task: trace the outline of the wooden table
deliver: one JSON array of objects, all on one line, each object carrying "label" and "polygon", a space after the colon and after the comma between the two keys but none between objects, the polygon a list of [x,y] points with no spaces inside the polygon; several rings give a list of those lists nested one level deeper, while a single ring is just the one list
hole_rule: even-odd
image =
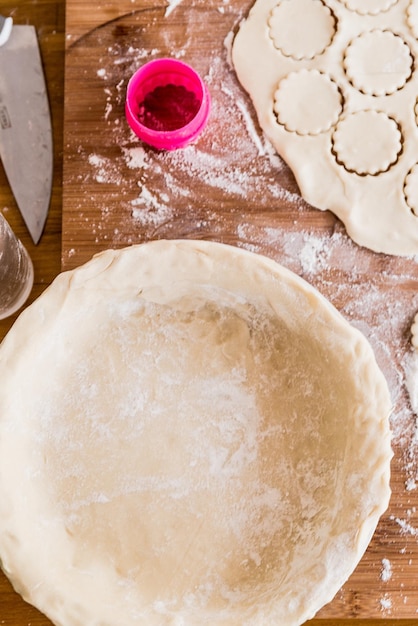
[{"label": "wooden table", "polygon": [[[288,168],[271,156],[260,138],[248,101],[237,85],[227,61],[228,34],[250,6],[251,0],[183,1],[167,11],[165,3],[152,0],[103,0],[99,5],[89,0],[68,0],[66,27],[64,0],[2,0],[1,13],[12,14],[16,22],[36,24],[45,66],[52,111],[55,152],[54,188],[46,230],[38,247],[33,246],[18,211],[3,172],[0,167],[0,208],[28,249],[35,265],[35,285],[29,303],[43,291],[61,269],[71,269],[104,248],[121,246],[158,237],[192,237],[218,240],[250,248],[280,260],[315,284],[348,317],[361,327],[377,349],[379,362],[388,370],[392,357],[398,367],[408,348],[408,328],[418,302],[414,297],[418,286],[418,272],[406,262],[355,248],[347,238],[343,228],[332,215],[311,209],[299,198],[297,187]],[[418,498],[415,491],[405,490],[405,456],[412,448],[397,438],[393,468],[393,497],[389,511],[383,517],[371,545],[355,573],[335,599],[312,623],[324,625],[418,624],[418,538],[412,533],[399,534],[399,522],[407,516],[412,528]],[[212,125],[196,147],[182,155],[159,155],[139,144],[126,127],[123,114],[124,91],[129,73],[144,59],[171,53],[193,64],[208,80],[213,99]],[[397,341],[385,352],[383,338],[373,326],[373,314],[381,314],[381,303],[373,311],[362,310],[346,295],[349,289],[364,298],[369,284],[379,298],[386,289],[390,303],[399,295],[399,328],[391,329]],[[9,626],[47,626],[51,622],[17,596],[5,577],[0,575],[0,625]],[[396,406],[408,411],[404,388],[396,397]],[[385,581],[383,562],[387,557],[394,574]],[[6,333],[14,320],[0,321],[0,337]],[[65,105],[65,136],[63,140],[64,92],[64,48],[66,64]],[[210,23],[204,20],[209,4],[212,8]],[[221,127],[226,115],[230,123]],[[358,268],[353,276],[352,263]]]}]

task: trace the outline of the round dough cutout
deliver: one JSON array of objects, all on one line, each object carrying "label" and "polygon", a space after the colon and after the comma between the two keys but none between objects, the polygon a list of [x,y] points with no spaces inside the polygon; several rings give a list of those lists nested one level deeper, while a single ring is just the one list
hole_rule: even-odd
[{"label": "round dough cutout", "polygon": [[413,60],[409,46],[401,37],[389,31],[374,30],[374,31],[365,32],[351,42],[346,51],[344,63],[346,73],[353,86],[363,93],[368,95],[379,96],[390,95],[403,87],[412,74],[413,66]]},{"label": "round dough cutout", "polygon": [[[279,0],[278,4],[272,9],[268,23],[270,37],[275,47],[285,55],[296,60],[311,59],[320,54],[331,44],[336,30],[335,20],[329,8],[320,0]],[[315,23],[315,28],[311,27]]]},{"label": "round dough cutout", "polygon": [[304,70],[290,73],[283,79],[274,95],[274,109],[278,122],[289,131],[302,135],[317,135],[327,131],[336,123],[342,111],[342,96],[337,86],[329,76],[316,70]]},{"label": "round dough cutout", "polygon": [[371,111],[359,111],[340,119],[333,134],[333,151],[337,159],[348,171],[362,175],[376,175],[386,171],[396,162],[402,148],[401,134],[397,123],[383,112]]}]

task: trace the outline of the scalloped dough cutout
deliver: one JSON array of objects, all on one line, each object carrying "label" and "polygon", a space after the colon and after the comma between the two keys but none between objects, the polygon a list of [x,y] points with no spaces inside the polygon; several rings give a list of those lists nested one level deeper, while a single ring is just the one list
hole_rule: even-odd
[{"label": "scalloped dough cutout", "polygon": [[396,162],[402,147],[401,140],[401,134],[395,121],[383,113],[372,111],[361,111],[347,116],[339,121],[332,138],[333,142],[333,150],[337,159],[348,171],[361,175],[375,175],[386,171]]},{"label": "scalloped dough cutout", "polygon": [[290,74],[281,81],[274,97],[274,109],[279,123],[283,125],[288,131],[303,135],[316,135],[328,131],[337,121],[342,109],[342,98],[337,86],[329,77],[315,70],[303,70]]},{"label": "scalloped dough cutout", "polygon": [[407,10],[407,22],[411,31],[415,38],[418,38],[418,0],[412,0]]},{"label": "scalloped dough cutout", "polygon": [[357,13],[361,15],[376,15],[381,12],[387,11],[389,9],[399,1],[397,0],[342,0],[348,9]]},{"label": "scalloped dough cutout", "polygon": [[[320,54],[330,45],[335,33],[335,20],[329,8],[320,0],[282,0],[273,8],[268,22],[269,26],[269,34],[275,47],[285,55],[297,60],[304,59],[311,59]],[[314,24],[314,28],[309,27]]]},{"label": "scalloped dough cutout", "polygon": [[401,37],[389,31],[375,30],[373,31],[365,32],[351,42],[346,51],[344,62],[347,76],[355,88],[367,95],[380,96],[389,95],[402,88],[410,77],[412,73],[413,60],[409,46]]},{"label": "scalloped dough cutout", "polygon": [[342,221],[354,241],[377,252],[407,256],[418,254],[418,210],[411,189],[411,176],[406,187],[405,176],[418,161],[418,137],[416,49],[411,34],[418,35],[418,0],[340,0],[256,0],[247,18],[241,22],[232,47],[232,59],[239,81],[253,99],[260,126],[279,154],[292,169],[304,199],[314,208],[333,211]]}]

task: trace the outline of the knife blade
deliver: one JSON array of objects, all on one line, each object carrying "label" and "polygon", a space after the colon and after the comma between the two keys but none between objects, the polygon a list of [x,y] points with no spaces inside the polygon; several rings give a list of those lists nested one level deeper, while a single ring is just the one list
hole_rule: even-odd
[{"label": "knife blade", "polygon": [[35,244],[39,242],[45,225],[51,198],[53,174],[53,142],[50,111],[41,57],[35,28],[30,25],[14,25],[11,17],[5,18],[0,15],[0,157],[9,183],[19,209]]}]

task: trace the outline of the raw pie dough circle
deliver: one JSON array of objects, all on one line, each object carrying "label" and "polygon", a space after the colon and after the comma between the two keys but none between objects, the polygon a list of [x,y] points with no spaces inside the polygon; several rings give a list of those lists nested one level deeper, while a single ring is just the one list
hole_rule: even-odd
[{"label": "raw pie dough circle", "polygon": [[0,348],[0,553],[2,567],[20,594],[61,626],[154,626],[165,624],[232,626],[302,623],[333,597],[359,561],[389,500],[390,435],[388,420],[391,404],[387,387],[367,340],[306,282],[267,258],[221,244],[187,241],[160,241],[101,254],[82,267],[60,275],[49,289],[20,316]]}]

